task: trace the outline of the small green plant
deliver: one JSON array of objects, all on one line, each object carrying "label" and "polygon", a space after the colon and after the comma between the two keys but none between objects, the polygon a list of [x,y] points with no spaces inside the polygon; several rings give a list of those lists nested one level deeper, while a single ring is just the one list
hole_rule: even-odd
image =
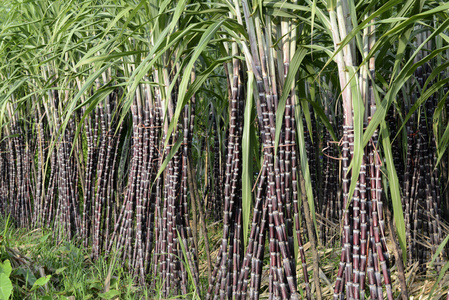
[{"label": "small green plant", "polygon": [[11,283],[10,277],[12,270],[11,264],[9,260],[5,260],[4,262],[0,264],[0,300],[5,300],[9,299],[12,294],[13,288],[12,281]]},{"label": "small green plant", "polygon": [[31,289],[31,291],[33,291],[41,287],[44,287],[49,281],[51,277],[51,275],[47,275],[45,276],[40,278],[36,280]]}]

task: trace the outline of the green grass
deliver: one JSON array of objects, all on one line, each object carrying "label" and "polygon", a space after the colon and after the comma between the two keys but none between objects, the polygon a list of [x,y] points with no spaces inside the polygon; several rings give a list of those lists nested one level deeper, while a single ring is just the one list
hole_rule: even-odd
[{"label": "green grass", "polygon": [[[13,269],[10,277],[14,288],[11,299],[116,299],[137,299],[154,298],[155,294],[150,292],[147,287],[143,287],[136,284],[132,276],[118,263],[112,263],[112,259],[101,258],[93,263],[87,250],[76,246],[74,242],[55,242],[52,231],[18,229],[8,223],[6,219],[0,218],[0,232],[3,232],[3,238],[0,245],[0,261],[10,260]],[[46,286],[31,289],[33,285],[41,276],[52,275]],[[109,290],[105,290],[105,285],[109,285]],[[111,275],[107,276],[110,270]]]},{"label": "green grass", "polygon": [[[151,289],[150,285],[142,286],[122,264],[122,260],[118,259],[113,253],[107,258],[101,255],[99,260],[93,261],[90,256],[91,250],[77,246],[79,242],[55,241],[53,232],[48,230],[16,228],[8,219],[0,217],[0,233],[3,237],[0,243],[0,261],[10,260],[13,269],[10,278],[13,285],[13,293],[11,299],[145,299],[165,299],[161,290],[163,282],[157,277],[146,282],[156,282],[155,288]],[[201,299],[189,277],[188,286],[189,290],[186,295],[171,297],[169,299]],[[200,278],[200,285],[201,293],[205,291],[208,285],[207,272],[203,272]],[[40,277],[51,276],[46,286],[32,288],[33,285]]]},{"label": "green grass", "polygon": [[[122,260],[116,258],[113,253],[107,260],[103,255],[96,261],[92,261],[89,255],[91,249],[84,249],[77,246],[78,242],[56,242],[53,236],[53,232],[40,229],[34,229],[14,228],[7,219],[0,217],[0,235],[4,238],[0,240],[0,261],[10,260],[13,269],[10,276],[13,286],[13,293],[11,299],[158,299],[164,299],[161,287],[163,282],[157,277],[146,282],[155,282],[155,288],[151,290],[150,285],[143,286],[139,284],[122,264]],[[340,259],[338,241],[333,247],[321,245],[318,250],[321,258],[320,266],[331,285],[328,285],[321,277],[321,283],[323,290],[323,299],[331,299],[334,279]],[[409,282],[408,288],[413,296],[423,293],[428,296],[437,276],[436,271],[432,271],[425,275],[416,275],[414,268],[407,268],[407,278],[414,277],[413,283]],[[180,296],[175,296],[175,290],[169,299],[202,299],[208,286],[208,279],[204,259],[200,266],[200,289],[201,295],[195,294],[195,288],[190,279],[188,293]],[[209,238],[213,243],[218,241],[220,237],[221,223],[209,226]],[[438,299],[446,293],[449,286],[444,282],[434,293],[433,299]],[[38,279],[47,275],[51,276],[46,286],[33,287]],[[311,253],[307,249],[306,256],[310,280],[312,277]],[[301,290],[303,284],[302,271],[298,266],[298,286]],[[263,285],[261,291],[261,299],[268,297],[267,286]],[[397,287],[397,269],[392,267],[393,283]],[[200,254],[204,252],[204,243],[200,243]],[[264,259],[269,260],[268,248]],[[364,295],[369,296],[368,285]],[[215,253],[212,257],[213,264],[215,261]],[[396,290],[394,295],[399,296]]]}]

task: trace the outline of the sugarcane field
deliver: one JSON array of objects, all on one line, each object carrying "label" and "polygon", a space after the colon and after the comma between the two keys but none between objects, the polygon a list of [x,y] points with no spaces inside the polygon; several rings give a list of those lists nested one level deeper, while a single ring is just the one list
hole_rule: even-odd
[{"label": "sugarcane field", "polygon": [[0,299],[121,299],[278,300],[449,299],[449,2],[425,0],[202,0],[1,0],[0,5],[0,247]]}]

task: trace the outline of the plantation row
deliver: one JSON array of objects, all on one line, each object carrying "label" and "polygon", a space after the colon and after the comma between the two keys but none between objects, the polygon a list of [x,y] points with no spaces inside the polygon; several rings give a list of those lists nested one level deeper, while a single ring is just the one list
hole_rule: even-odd
[{"label": "plantation row", "polygon": [[[192,293],[203,299],[306,299],[330,297],[334,299],[408,299],[405,269],[418,260],[420,274],[448,271],[447,248],[449,205],[448,175],[449,107],[447,82],[449,77],[448,4],[435,2],[361,1],[288,1],[283,3],[263,1],[204,2],[176,1],[27,1],[7,0],[0,9],[1,94],[0,103],[0,211],[22,228],[52,228],[55,241],[71,240],[88,251],[94,260],[104,256],[118,258],[139,284],[160,290],[165,298]],[[332,276],[333,295],[323,295],[320,282],[320,246],[341,248],[340,261]],[[221,237],[218,244],[209,243],[208,229],[218,225]],[[393,286],[392,267],[399,286]],[[208,273],[206,285],[201,269]]]}]

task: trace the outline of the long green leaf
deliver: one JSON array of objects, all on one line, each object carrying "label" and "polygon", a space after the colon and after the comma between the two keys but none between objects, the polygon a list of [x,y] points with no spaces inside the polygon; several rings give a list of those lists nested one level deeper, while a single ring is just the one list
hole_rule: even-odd
[{"label": "long green leaf", "polygon": [[252,149],[250,131],[255,129],[252,123],[252,107],[254,84],[254,75],[252,72],[248,72],[247,98],[244,115],[244,123],[242,141],[242,191],[242,218],[243,226],[244,248],[246,249],[248,238],[248,234],[250,214],[252,199],[252,180],[253,172],[252,168],[253,164]]},{"label": "long green leaf", "polygon": [[437,279],[433,286],[428,298],[428,299],[432,299],[431,298],[435,290],[438,285],[438,284],[446,273],[449,268],[449,261],[445,263],[445,264],[441,270]]},{"label": "long green leaf", "polygon": [[395,222],[399,241],[402,251],[404,264],[406,264],[406,257],[407,251],[406,247],[405,224],[400,192],[400,185],[394,163],[389,133],[385,121],[381,122],[381,135],[383,148],[385,156],[385,162],[387,167],[389,186],[393,207],[394,217]]},{"label": "long green leaf", "polygon": [[300,47],[295,53],[291,61],[289,70],[284,85],[281,96],[276,113],[276,120],[275,143],[275,156],[276,158],[279,142],[280,134],[283,122],[286,103],[286,101],[289,97],[293,82],[298,71],[302,61],[307,53],[307,49]]},{"label": "long green leaf", "polygon": [[[183,71],[184,74],[190,74],[198,58],[205,49],[210,41],[215,35],[218,30],[222,25],[224,20],[214,23],[205,31],[196,47],[194,52],[191,57],[189,63]],[[167,132],[168,137],[178,123],[179,117],[181,113],[184,106],[190,98],[187,98],[186,95],[187,88],[190,81],[190,76],[183,76],[178,88],[178,99],[176,109]],[[168,139],[165,144],[167,146]]]},{"label": "long green leaf", "polygon": [[[304,129],[303,127],[301,107],[298,102],[296,103],[295,112],[295,116],[298,135],[297,136],[297,140],[300,153],[300,163],[305,183],[306,193],[308,202],[312,216],[316,232],[318,229],[316,222],[316,216],[315,212],[314,199],[312,187],[311,178],[308,162],[307,154],[305,144]],[[319,236],[318,233],[317,231],[317,236]]]},{"label": "long green leaf", "polygon": [[354,145],[353,156],[351,162],[350,168],[352,169],[352,174],[350,187],[348,195],[347,209],[350,203],[357,184],[362,162],[364,150],[363,139],[362,140],[363,132],[363,125],[364,113],[365,109],[360,93],[358,81],[358,76],[355,76],[356,72],[355,67],[347,67],[348,69],[351,80],[350,83],[350,87],[352,95],[352,100],[354,118],[353,122],[354,134]]},{"label": "long green leaf", "polygon": [[155,183],[156,181],[163,172],[170,161],[174,156],[179,149],[183,141],[183,139],[182,138],[178,138],[175,144],[171,149],[168,155],[164,160],[160,167],[156,176],[154,180]]}]

